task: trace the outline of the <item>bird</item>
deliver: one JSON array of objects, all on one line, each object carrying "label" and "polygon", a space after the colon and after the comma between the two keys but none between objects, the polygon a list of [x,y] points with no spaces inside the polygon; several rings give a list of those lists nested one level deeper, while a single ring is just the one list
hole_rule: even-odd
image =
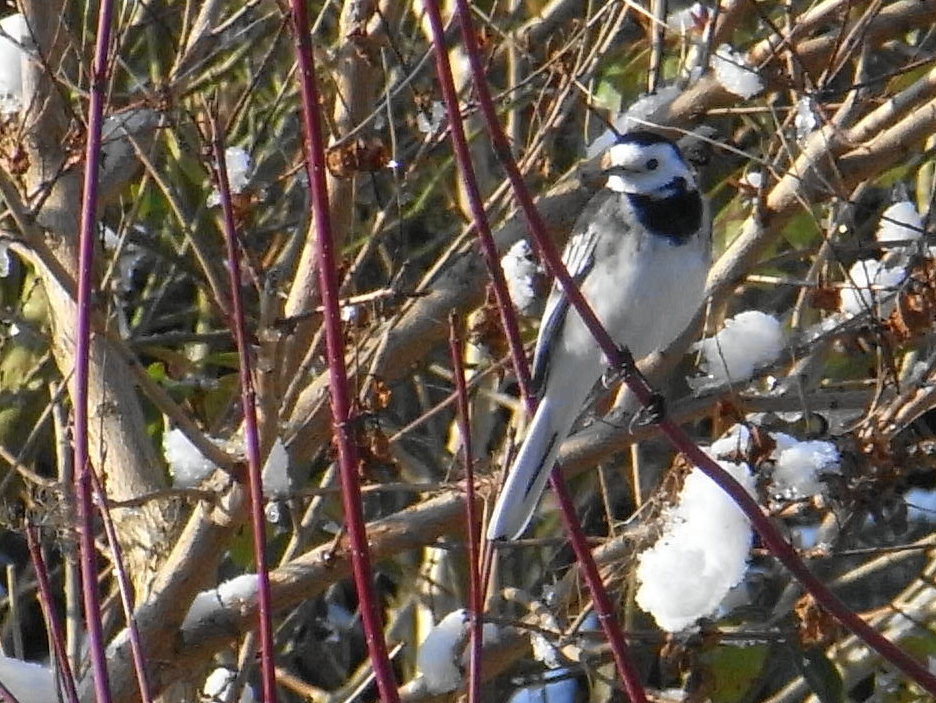
[{"label": "bird", "polygon": [[[589,200],[574,225],[561,258],[573,280],[613,340],[638,359],[667,346],[685,329],[702,303],[711,254],[711,228],[705,201],[689,164],[674,141],[656,133],[642,130],[624,133],[601,155],[600,162],[606,185]],[[534,352],[532,375],[539,402],[521,446],[513,462],[488,522],[488,540],[515,540],[526,530],[539,501],[562,442],[569,435],[595,384],[607,368],[606,358],[558,283],[554,282],[544,308]]]}]

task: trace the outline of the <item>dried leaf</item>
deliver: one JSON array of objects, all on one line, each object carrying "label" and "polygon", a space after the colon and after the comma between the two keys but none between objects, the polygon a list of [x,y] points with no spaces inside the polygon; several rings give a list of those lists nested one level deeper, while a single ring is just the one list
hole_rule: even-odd
[{"label": "dried leaf", "polygon": [[386,167],[389,162],[389,157],[383,141],[375,137],[368,140],[361,138],[352,140],[330,149],[326,155],[326,164],[331,174],[338,178],[350,178],[361,172],[376,172]]},{"label": "dried leaf", "polygon": [[798,632],[800,641],[805,647],[809,648],[817,646],[822,647],[828,646],[836,641],[839,635],[839,626],[836,620],[823,608],[815,601],[812,595],[808,594],[798,600],[793,609],[798,621]]}]

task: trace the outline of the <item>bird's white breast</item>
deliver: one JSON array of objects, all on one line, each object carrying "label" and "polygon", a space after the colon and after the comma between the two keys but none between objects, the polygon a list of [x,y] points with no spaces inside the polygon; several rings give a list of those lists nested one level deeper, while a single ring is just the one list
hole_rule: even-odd
[{"label": "bird's white breast", "polygon": [[[619,246],[609,246],[610,242],[600,242],[596,250],[595,264],[583,285],[582,292],[612,337],[618,344],[627,346],[638,359],[666,346],[682,332],[701,304],[709,263],[707,235],[696,236],[681,245],[675,245],[670,239],[651,235],[644,231],[631,231],[624,234]],[[577,314],[571,310],[564,344],[568,351],[585,348],[595,350],[597,345]]]}]

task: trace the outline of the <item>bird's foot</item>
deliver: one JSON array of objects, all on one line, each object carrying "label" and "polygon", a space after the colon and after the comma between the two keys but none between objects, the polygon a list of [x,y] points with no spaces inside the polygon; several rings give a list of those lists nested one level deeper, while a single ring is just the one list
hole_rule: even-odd
[{"label": "bird's foot", "polygon": [[606,389],[610,389],[620,382],[628,380],[636,367],[636,363],[632,354],[627,346],[619,346],[617,350],[618,354],[617,364],[612,364],[610,360],[606,360],[608,365],[601,377],[602,386]]},{"label": "bird's foot", "polygon": [[666,416],[665,398],[661,393],[653,392],[648,403],[640,408],[633,416],[629,424],[629,428],[631,432],[642,427],[659,424]]}]

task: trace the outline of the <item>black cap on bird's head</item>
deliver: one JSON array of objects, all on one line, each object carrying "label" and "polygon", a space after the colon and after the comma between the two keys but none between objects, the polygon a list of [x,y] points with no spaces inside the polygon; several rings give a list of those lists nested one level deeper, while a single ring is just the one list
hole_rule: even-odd
[{"label": "black cap on bird's head", "polygon": [[654,144],[667,143],[675,145],[673,141],[662,135],[648,130],[633,130],[635,131],[626,132],[619,134],[615,140],[615,144],[630,143],[640,146],[649,146]]}]

